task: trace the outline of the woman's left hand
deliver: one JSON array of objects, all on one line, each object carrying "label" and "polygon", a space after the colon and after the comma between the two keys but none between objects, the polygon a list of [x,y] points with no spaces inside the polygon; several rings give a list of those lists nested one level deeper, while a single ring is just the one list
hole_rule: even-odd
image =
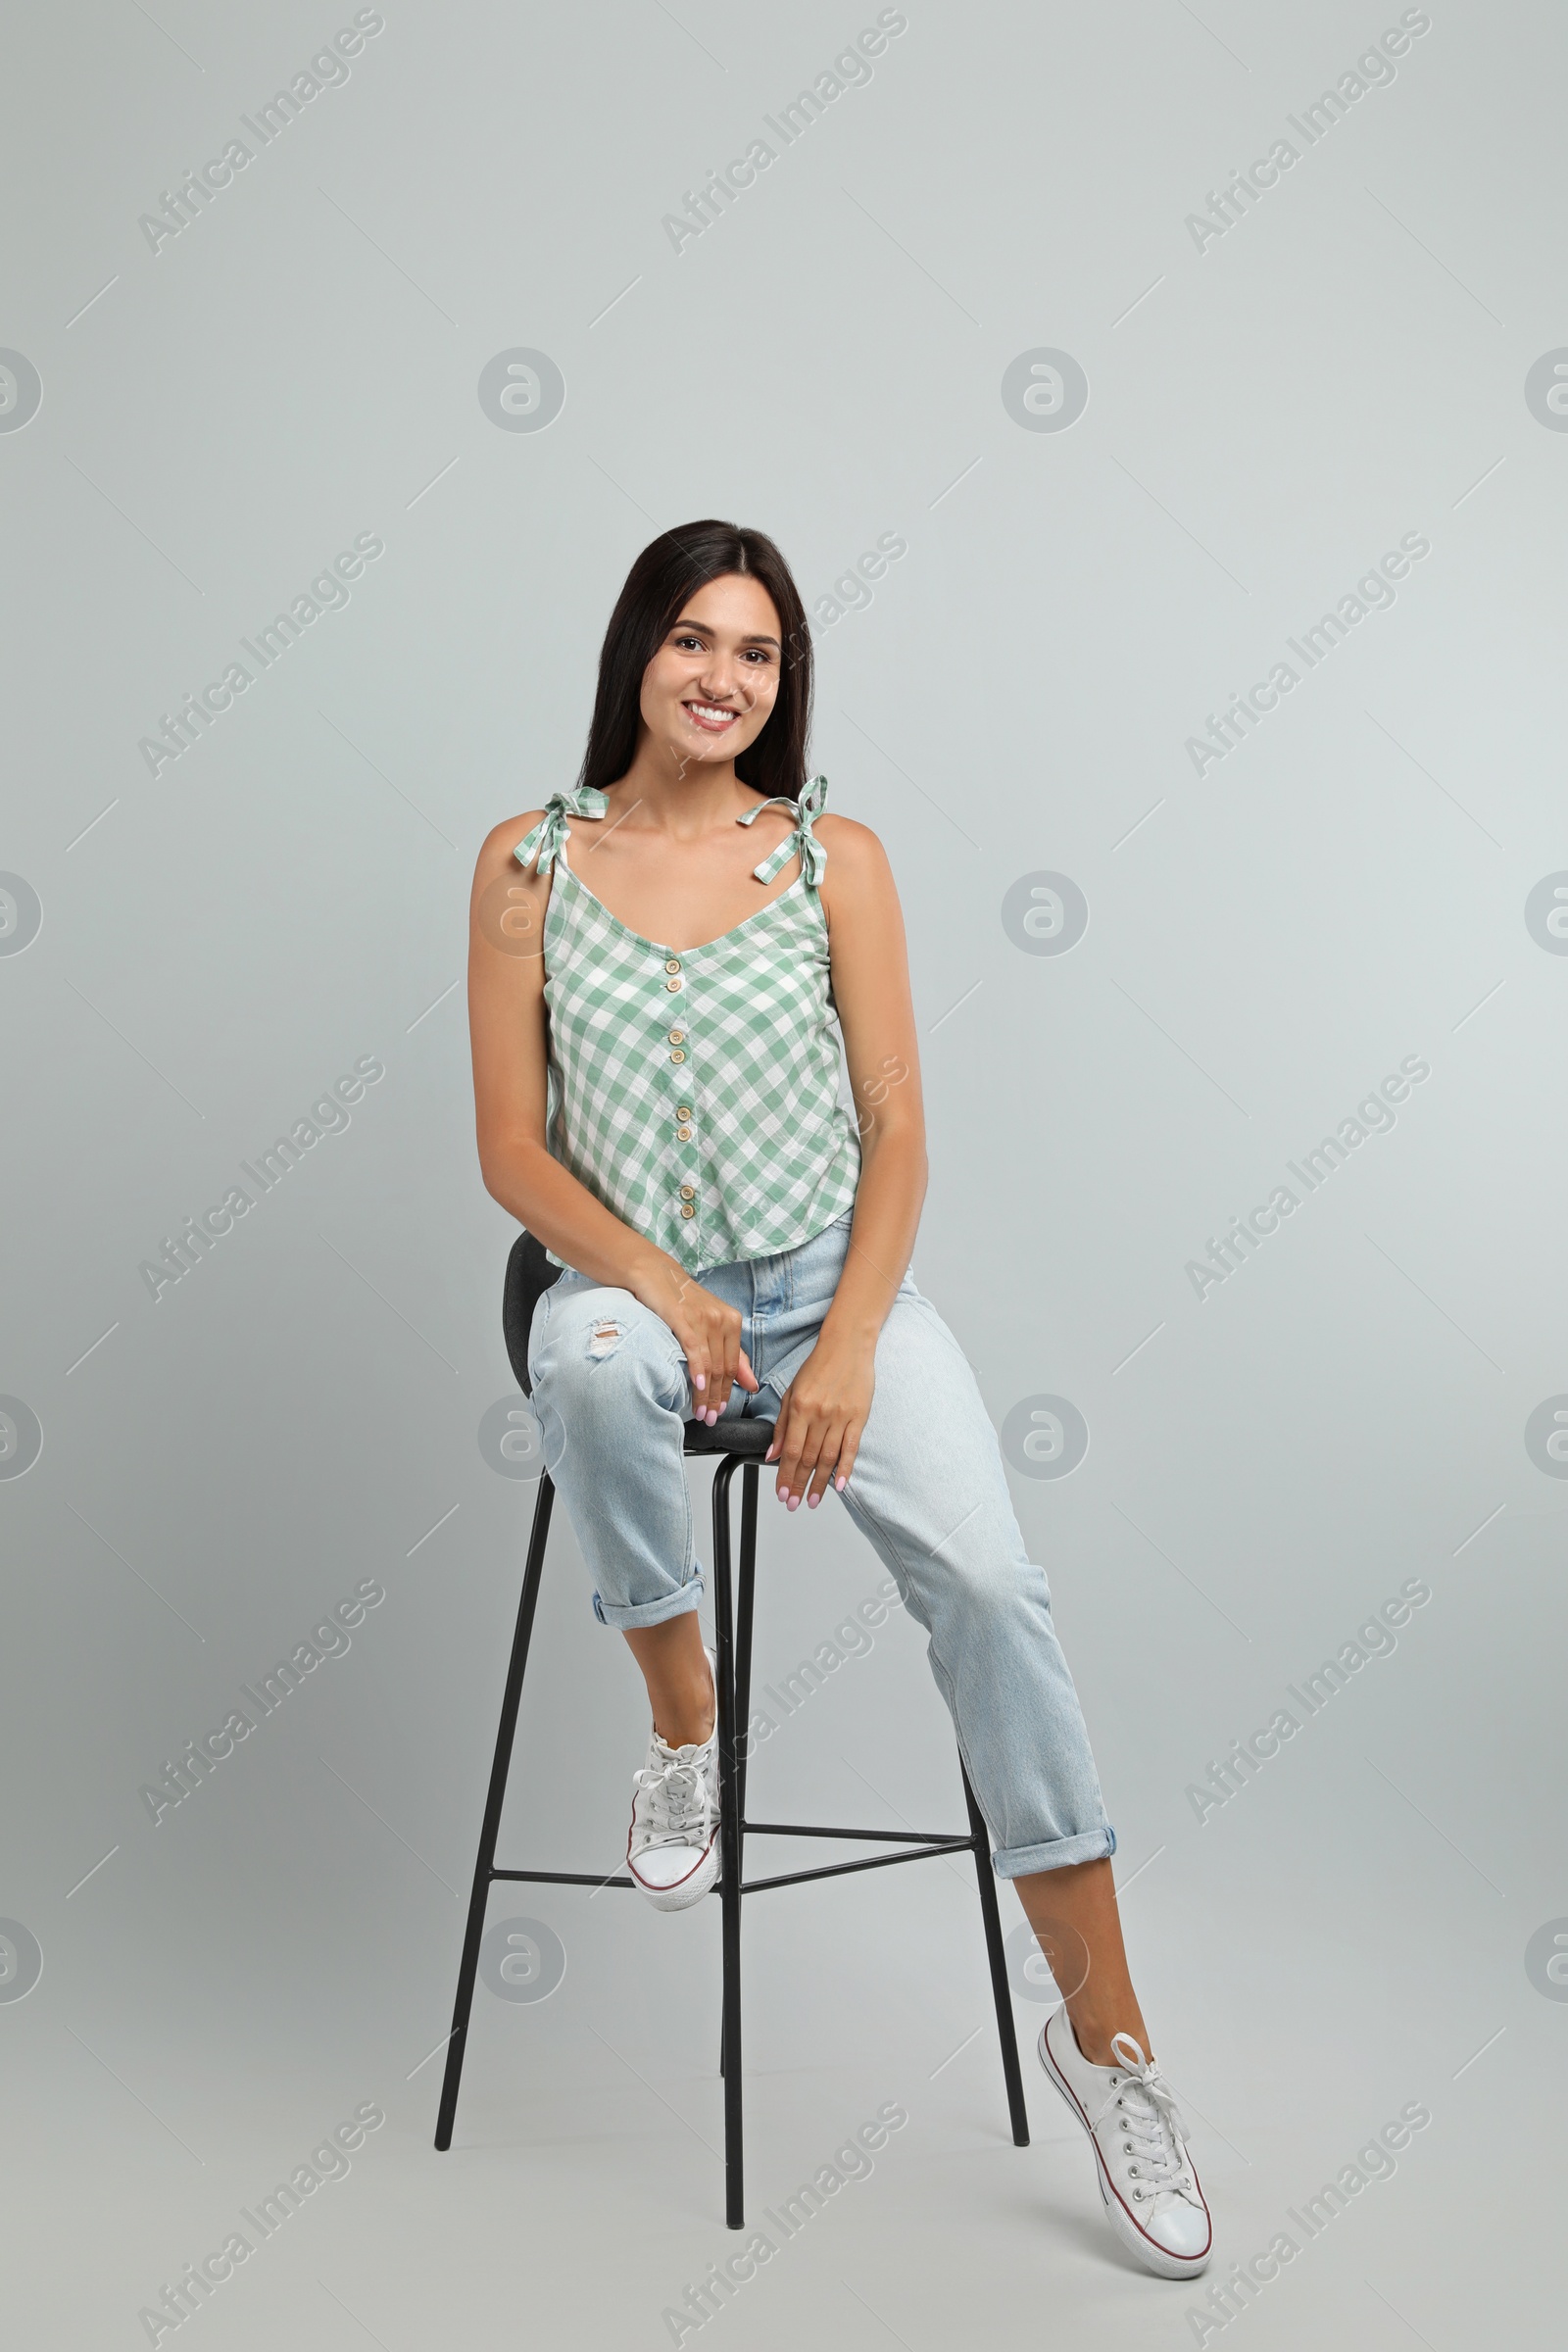
[{"label": "woman's left hand", "polygon": [[840,1492],[851,1474],[875,1389],[875,1343],[839,1338],[824,1330],[782,1397],[774,1438],[765,1458],[780,1464],[776,1494],[792,1511],[805,1498],[814,1509],[831,1479]]}]

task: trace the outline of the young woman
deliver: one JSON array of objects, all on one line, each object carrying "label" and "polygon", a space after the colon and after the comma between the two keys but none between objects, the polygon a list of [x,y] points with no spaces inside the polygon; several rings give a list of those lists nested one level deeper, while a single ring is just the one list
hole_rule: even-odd
[{"label": "young woman", "polygon": [[[776,1497],[791,1511],[833,1492],[889,1567],[917,1624],[996,1849],[1065,1997],[1040,2038],[1042,2064],[1089,2134],[1110,2222],[1149,2270],[1188,2278],[1209,2261],[1210,2220],[1128,1975],[1109,1858],[1115,1846],[1042,1570],[1028,1559],[993,1427],[962,1350],[907,1272],[927,1179],[916,1037],[900,905],[882,843],[864,824],[826,811],[825,780],[806,781],[812,664],[807,619],[783,556],[760,532],[704,520],[663,533],[635,563],[609,624],[580,781],[492,831],[479,856],[472,896],[470,1009],[480,1164],[487,1189],[564,1269],[537,1305],[527,1360],[549,1466],[596,1581],[595,1615],[623,1634],[647,1682],[654,1730],[635,1787],[628,1863],[651,1903],[678,1909],[706,1894],[717,1871],[714,1689],[696,1611],[704,1590],[682,1459],[683,1423],[752,1413],[775,1420]],[[840,1103],[837,1015],[857,1115]]]}]

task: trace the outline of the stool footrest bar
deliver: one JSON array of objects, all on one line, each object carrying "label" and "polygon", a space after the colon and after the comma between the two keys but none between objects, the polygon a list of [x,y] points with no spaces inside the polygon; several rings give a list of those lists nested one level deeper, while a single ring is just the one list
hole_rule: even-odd
[{"label": "stool footrest bar", "polygon": [[905,1850],[765,1879],[745,1881],[739,1890],[744,1895],[773,1887],[792,1886],[839,1875],[847,1875],[925,1858],[944,1858],[954,1853],[975,1850],[969,1840],[956,1844],[945,1843]]},{"label": "stool footrest bar", "polygon": [[[746,1825],[749,1833],[895,1840],[911,1850],[797,1873],[741,1883],[741,1894],[815,1879],[892,1865],[899,1862],[976,1850],[973,1838],[938,1837],[916,1843],[911,1834],[814,1829],[790,1830],[774,1824],[760,1830],[757,1825]],[[634,1881],[629,1877],[491,1867],[491,1880],[633,1888]],[[717,1884],[710,1892],[719,1892]]]},{"label": "stool footrest bar", "polygon": [[950,1844],[960,1849],[973,1846],[973,1833],[922,1833],[829,1827],[817,1825],[791,1825],[748,1822],[741,1823],[744,1834],[824,1838],[885,1842],[903,1842],[914,1844]]},{"label": "stool footrest bar", "polygon": [[493,1868],[489,1875],[495,1881],[515,1881],[603,1886],[633,1887],[635,1882],[628,1876],[605,1877],[601,1875],[544,1871]]}]

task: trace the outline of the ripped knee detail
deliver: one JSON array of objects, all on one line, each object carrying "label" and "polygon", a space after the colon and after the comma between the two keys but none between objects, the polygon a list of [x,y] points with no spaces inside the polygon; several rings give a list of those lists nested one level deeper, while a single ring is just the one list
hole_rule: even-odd
[{"label": "ripped knee detail", "polygon": [[629,1318],[607,1312],[594,1316],[582,1330],[580,1362],[588,1366],[619,1360],[641,1369],[653,1379],[660,1400],[676,1409],[685,1392],[686,1362],[678,1343],[666,1326],[634,1310]]}]

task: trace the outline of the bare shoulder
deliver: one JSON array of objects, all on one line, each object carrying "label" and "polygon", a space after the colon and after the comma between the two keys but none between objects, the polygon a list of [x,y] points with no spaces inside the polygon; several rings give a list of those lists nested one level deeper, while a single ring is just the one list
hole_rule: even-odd
[{"label": "bare shoulder", "polygon": [[520,878],[537,879],[533,866],[526,868],[514,856],[514,849],[547,811],[537,808],[522,813],[494,827],[486,837],[479,852],[475,876],[476,885],[482,887],[504,873],[511,872]]},{"label": "bare shoulder", "polygon": [[902,955],[903,916],[891,864],[880,837],[871,827],[847,816],[824,813],[812,827],[827,854],[820,893],[836,968],[847,954],[878,960]]},{"label": "bare shoulder", "polygon": [[837,880],[840,896],[892,889],[892,871],[885,848],[875,830],[861,822],[841,814],[825,812],[815,820],[812,829],[827,855],[824,880],[830,890]]}]

